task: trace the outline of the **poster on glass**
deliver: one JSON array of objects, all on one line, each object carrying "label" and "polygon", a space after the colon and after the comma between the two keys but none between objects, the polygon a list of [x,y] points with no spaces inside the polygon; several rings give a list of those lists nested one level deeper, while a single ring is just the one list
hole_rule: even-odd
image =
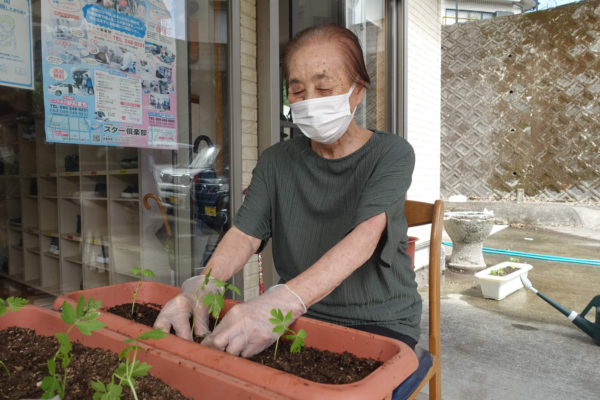
[{"label": "poster on glass", "polygon": [[42,0],[42,44],[44,99],[46,110],[46,139],[50,142],[72,143],[130,147],[173,149],[177,147],[177,108],[175,92],[177,59],[174,34],[173,3],[169,0]]}]

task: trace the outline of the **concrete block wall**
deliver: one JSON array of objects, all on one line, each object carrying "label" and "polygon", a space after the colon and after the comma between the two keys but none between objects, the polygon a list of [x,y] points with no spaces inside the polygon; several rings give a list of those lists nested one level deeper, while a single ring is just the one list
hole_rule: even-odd
[{"label": "concrete block wall", "polygon": [[[441,120],[441,43],[440,0],[420,0],[408,2],[408,62],[407,71],[408,75],[407,96],[407,138],[415,150],[416,156],[416,163],[411,187],[407,199],[431,203],[440,198],[440,160]],[[426,245],[430,236],[430,226],[409,229],[409,235],[419,237],[420,241],[416,245],[420,254],[416,254],[415,269],[428,264],[428,249]]]},{"label": "concrete block wall", "polygon": [[[241,70],[241,83],[242,155],[242,191],[249,186],[252,176],[252,172],[257,163],[258,157],[258,131],[257,122],[258,118],[257,87],[257,64],[256,60],[257,52],[256,17],[256,0],[240,0]],[[258,259],[255,254],[244,267],[244,300],[247,301],[259,295],[259,284]]]}]

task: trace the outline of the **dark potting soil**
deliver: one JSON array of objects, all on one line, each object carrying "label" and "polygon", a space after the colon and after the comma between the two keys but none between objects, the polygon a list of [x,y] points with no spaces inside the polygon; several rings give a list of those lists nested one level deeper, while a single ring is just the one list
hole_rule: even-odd
[{"label": "dark potting soil", "polygon": [[[250,359],[250,360],[294,375],[317,383],[334,384],[346,384],[356,382],[363,379],[383,364],[382,362],[359,357],[347,352],[341,353],[334,353],[310,347],[304,347],[300,353],[290,353],[291,342],[283,339],[279,343],[276,361],[274,358],[275,344]],[[131,313],[131,303],[113,307],[105,310],[122,317],[152,327],[161,309],[160,305],[150,303],[136,304],[133,319]],[[204,339],[194,335],[194,342],[199,343]],[[210,322],[211,331],[214,326],[214,321],[211,317]]]},{"label": "dark potting soil", "polygon": [[[504,267],[502,273],[499,273],[498,270],[495,270],[496,272],[497,273],[492,276],[505,276],[511,274],[511,273],[516,271],[521,268],[517,268],[509,266],[510,267]],[[492,275],[491,272],[490,275]]]},{"label": "dark potting soil", "polygon": [[132,314],[132,303],[118,305],[107,309],[105,311],[121,317],[147,326],[152,327],[160,312],[162,306],[152,303],[136,303],[133,315]]},{"label": "dark potting soil", "polygon": [[300,353],[290,353],[291,342],[286,340],[280,340],[276,359],[274,359],[275,344],[249,359],[256,362],[297,376],[317,383],[334,384],[346,384],[356,382],[363,379],[383,364],[382,362],[359,357],[347,352],[341,353],[334,353],[327,351],[323,351],[310,347],[304,347]]},{"label": "dark potting soil", "polygon": [[[9,368],[11,375],[7,375],[5,370],[0,366],[0,399],[18,400],[26,398],[39,399],[44,391],[36,386],[48,373],[46,361],[54,356],[59,346],[57,340],[53,337],[38,335],[32,330],[15,327],[0,331],[0,358]],[[112,374],[121,362],[116,354],[106,350],[89,348],[77,343],[73,343],[73,357],[68,368],[67,383],[67,393],[64,400],[91,400],[95,391],[91,390],[90,382],[100,380],[105,384],[110,383]],[[139,399],[187,400],[178,391],[166,385],[152,375],[136,379],[136,391]],[[124,388],[123,400],[133,400],[134,396],[129,388]],[[58,364],[56,372],[62,375],[62,368]]]}]

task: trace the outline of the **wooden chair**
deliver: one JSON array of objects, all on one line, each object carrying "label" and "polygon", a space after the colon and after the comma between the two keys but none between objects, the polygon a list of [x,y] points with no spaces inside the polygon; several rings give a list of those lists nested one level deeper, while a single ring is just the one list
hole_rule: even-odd
[{"label": "wooden chair", "polygon": [[[414,400],[424,386],[429,382],[429,399],[441,400],[441,341],[440,318],[440,268],[444,203],[438,199],[434,204],[412,201],[405,201],[405,213],[408,225],[410,227],[432,224],[430,240],[429,275],[429,351],[431,357],[426,353],[427,363],[431,362],[431,366],[424,378],[408,398]],[[420,363],[424,357],[419,357]]]}]

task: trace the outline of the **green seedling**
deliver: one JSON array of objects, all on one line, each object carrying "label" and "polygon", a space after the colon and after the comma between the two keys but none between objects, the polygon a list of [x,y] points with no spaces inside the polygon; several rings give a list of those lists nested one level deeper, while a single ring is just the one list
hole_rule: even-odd
[{"label": "green seedling", "polygon": [[503,275],[505,271],[504,272],[504,268],[500,268],[497,270],[492,270],[490,273],[490,275],[495,275],[493,276],[499,275]]},{"label": "green seedling", "polygon": [[[25,306],[28,302],[28,300],[22,298],[14,297],[9,297],[6,301],[0,298],[0,317],[6,314],[9,309],[12,313],[19,311],[19,309]],[[0,360],[0,365],[2,365],[7,373],[10,377],[10,372],[8,368],[5,363]]]},{"label": "green seedling", "polygon": [[[283,336],[287,339],[293,341],[290,350],[291,353],[300,353],[305,344],[304,340],[306,337],[306,332],[302,329],[297,333],[288,328],[288,326],[292,319],[293,315],[293,311],[291,309],[284,317],[282,311],[279,309],[272,309],[271,314],[273,318],[268,319],[275,326],[272,331],[279,334],[276,344],[274,355],[274,359],[276,359],[277,351],[280,338]],[[289,332],[289,335],[284,336],[284,334]]]},{"label": "green seedling", "polygon": [[216,328],[221,311],[224,307],[224,296],[227,290],[233,291],[239,295],[241,294],[239,289],[233,285],[227,283],[223,281],[213,278],[216,287],[223,290],[218,290],[216,294],[209,293],[204,296],[203,305],[209,307],[208,312],[212,315],[215,320],[215,324],[214,327]]},{"label": "green seedling", "polygon": [[[53,358],[47,361],[48,368],[50,375],[43,378],[41,388],[45,391],[41,399],[50,399],[54,397],[58,394],[61,399],[64,399],[66,392],[68,367],[73,356],[72,351],[72,345],[69,339],[69,334],[74,327],[77,327],[80,332],[85,335],[90,336],[92,332],[103,328],[105,324],[96,320],[101,315],[97,310],[101,308],[102,301],[95,302],[91,297],[86,304],[84,294],[78,300],[75,310],[67,301],[63,302],[61,320],[70,326],[66,333],[59,333],[55,334],[60,346],[57,352]],[[57,373],[56,368],[58,360],[61,364],[64,371],[63,377]]]},{"label": "green seedling", "polygon": [[212,270],[210,270],[205,276],[205,281],[195,290],[194,295],[196,301],[191,332],[191,337],[193,338],[194,327],[196,322],[196,313],[200,300],[202,300],[204,306],[209,307],[208,312],[212,315],[215,320],[214,328],[216,328],[221,311],[224,307],[224,296],[227,290],[233,291],[239,295],[241,294],[240,290],[235,286],[215,278],[213,278],[215,285],[218,289],[217,294],[209,293],[202,296],[198,297],[197,293],[198,289],[202,289],[203,292],[205,287],[208,283]]},{"label": "green seedling", "polygon": [[144,269],[140,267],[135,267],[137,268],[134,268],[130,271],[132,274],[137,276],[139,273],[139,279],[137,283],[136,289],[133,295],[132,310],[131,314],[134,315],[134,311],[135,303],[139,288],[142,282],[144,276],[149,277],[155,277],[155,275],[153,271],[149,269]]},{"label": "green seedling", "polygon": [[195,308],[194,306],[193,320],[191,328],[191,336],[189,337],[193,338],[194,328],[196,321],[196,313],[200,303],[202,300],[204,296],[198,296],[198,289],[201,289],[203,292],[205,287],[208,284],[209,280],[212,270],[208,270],[210,271],[205,275],[205,278],[202,284],[203,285],[198,286],[194,292],[194,297],[196,301]]},{"label": "green seedling", "polygon": [[[160,329],[156,329],[145,333],[135,338],[125,340],[124,343],[129,345],[119,354],[119,358],[124,360],[116,369],[111,378],[111,382],[106,385],[99,380],[95,382],[90,382],[92,388],[95,392],[93,396],[93,400],[114,400],[122,398],[123,387],[128,386],[131,390],[133,395],[136,400],[138,399],[135,389],[135,379],[148,375],[149,370],[153,367],[145,362],[142,363],[136,359],[138,350],[144,350],[139,345],[139,341],[151,339],[157,340],[169,336]],[[114,382],[116,377],[119,381],[119,383]],[[133,356],[130,354],[133,350]]]}]

